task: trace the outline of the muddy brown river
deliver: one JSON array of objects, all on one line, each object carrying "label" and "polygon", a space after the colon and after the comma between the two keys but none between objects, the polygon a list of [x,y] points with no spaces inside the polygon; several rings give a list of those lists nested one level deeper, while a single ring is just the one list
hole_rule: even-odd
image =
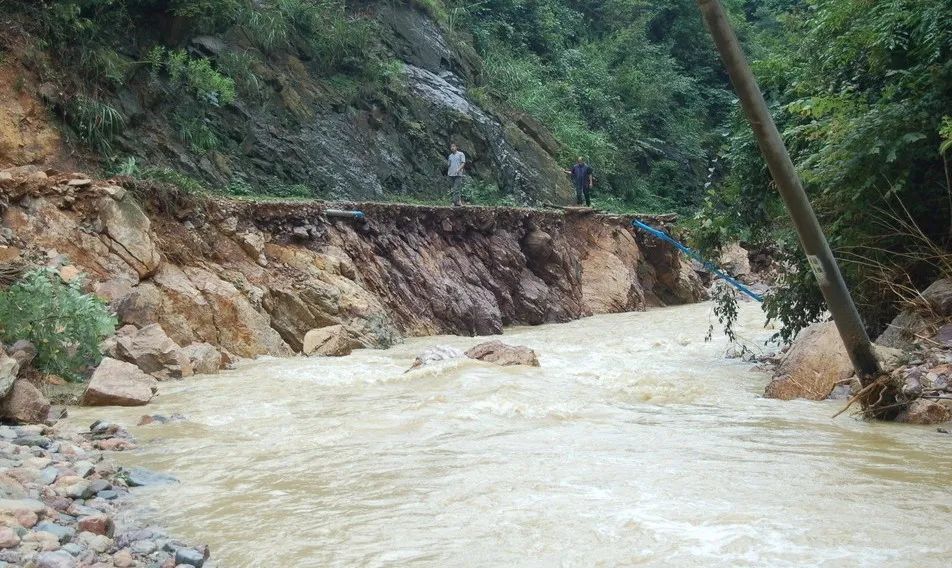
[{"label": "muddy brown river", "polygon": [[[429,345],[473,346],[480,339],[448,337],[414,339],[387,351],[362,350],[342,359],[262,359],[218,376],[162,384],[160,397],[145,409],[87,409],[73,415],[78,423],[102,417],[133,426],[143,413],[183,413],[188,422],[132,428],[143,448],[116,456],[124,463],[173,473],[180,484],[136,490],[144,515],[190,541],[209,543],[218,568],[362,566],[825,566],[950,566],[952,555],[952,438],[931,428],[867,423],[846,416],[830,419],[842,403],[781,402],[760,398],[767,376],[741,361],[724,359],[725,339],[704,343],[711,305],[702,304],[647,312],[595,317],[567,324],[507,330],[504,340],[536,349],[542,368],[503,368],[465,359],[405,373],[416,355]],[[756,346],[767,336],[759,309],[748,304],[742,309],[741,335]]]}]

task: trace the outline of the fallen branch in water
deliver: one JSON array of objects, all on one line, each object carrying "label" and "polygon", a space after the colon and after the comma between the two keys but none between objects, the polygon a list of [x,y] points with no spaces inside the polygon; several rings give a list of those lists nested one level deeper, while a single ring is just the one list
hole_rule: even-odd
[{"label": "fallen branch in water", "polygon": [[923,391],[913,392],[904,392],[903,387],[904,383],[900,378],[884,372],[875,380],[864,387],[848,400],[844,408],[831,417],[836,418],[852,407],[856,402],[860,402],[862,409],[861,413],[865,419],[893,420],[900,414],[903,409],[919,398],[931,398],[923,395]]}]

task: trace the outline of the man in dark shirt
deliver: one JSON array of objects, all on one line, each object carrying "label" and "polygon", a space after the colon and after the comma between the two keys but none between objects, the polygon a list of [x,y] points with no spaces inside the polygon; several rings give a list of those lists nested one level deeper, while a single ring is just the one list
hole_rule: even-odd
[{"label": "man in dark shirt", "polygon": [[582,206],[583,202],[587,206],[591,207],[590,196],[590,191],[593,185],[593,171],[591,167],[585,163],[584,158],[579,156],[576,163],[570,170],[564,170],[566,174],[570,175],[576,191],[577,204]]}]

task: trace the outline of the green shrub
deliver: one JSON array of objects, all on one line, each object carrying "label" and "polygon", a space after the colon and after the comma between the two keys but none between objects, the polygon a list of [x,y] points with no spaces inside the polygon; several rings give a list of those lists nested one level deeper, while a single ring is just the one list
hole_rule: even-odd
[{"label": "green shrub", "polygon": [[511,194],[507,194],[497,184],[482,180],[478,180],[472,177],[468,177],[465,184],[463,192],[466,200],[471,204],[493,206],[497,205],[508,206],[516,206],[518,205],[515,199]]},{"label": "green shrub", "polygon": [[236,89],[242,98],[255,99],[260,99],[264,93],[263,83],[254,70],[260,62],[254,55],[248,52],[234,50],[230,50],[218,56],[217,63],[220,72],[234,80]]},{"label": "green shrub", "polygon": [[176,117],[175,122],[177,123],[179,138],[190,147],[193,152],[200,153],[205,153],[211,150],[219,148],[222,143],[216,134],[211,128],[207,120],[201,117],[197,117],[184,118]]},{"label": "green shrub", "polygon": [[140,169],[136,157],[132,156],[128,156],[124,159],[113,159],[106,171],[107,176],[116,176],[137,177],[140,173]]},{"label": "green shrub", "polygon": [[135,64],[128,58],[111,49],[105,48],[95,49],[91,54],[91,61],[95,66],[99,74],[99,76],[116,86],[121,86],[127,81]]},{"label": "green shrub", "polygon": [[209,59],[201,57],[197,58],[190,57],[186,51],[181,49],[168,51],[159,45],[149,50],[145,61],[153,78],[157,79],[163,67],[167,75],[170,83],[174,86],[187,88],[201,100],[214,106],[221,106],[226,105],[234,101],[236,97],[235,81],[216,70],[212,65]]},{"label": "green shrub", "polygon": [[186,194],[198,195],[208,193],[208,189],[200,181],[181,172],[165,167],[149,167],[143,169],[140,174],[141,179],[150,180],[171,184]]},{"label": "green shrub", "polygon": [[225,30],[239,20],[246,3],[242,0],[171,0],[171,12],[176,16],[183,18],[190,26],[195,31],[212,33]]},{"label": "green shrub", "polygon": [[117,320],[102,300],[81,290],[81,279],[77,278],[67,285],[54,270],[40,269],[28,273],[18,282],[5,291],[0,291],[0,335],[5,343],[23,339],[31,341],[37,347],[36,368],[46,373],[56,374],[70,381],[81,381],[89,367],[97,364],[102,359],[98,344],[116,331]]},{"label": "green shrub", "polygon": [[255,45],[264,51],[268,51],[278,48],[287,46],[289,42],[289,22],[283,13],[279,10],[272,10],[249,9],[244,11],[241,19],[240,26]]},{"label": "green shrub", "polygon": [[74,130],[82,142],[95,149],[107,154],[111,153],[112,148],[111,144],[115,136],[121,132],[125,124],[125,119],[119,111],[107,104],[98,100],[81,95],[74,98],[68,106],[65,117],[67,122]]},{"label": "green shrub", "polygon": [[285,20],[305,41],[312,52],[313,61],[326,72],[349,68],[358,69],[365,63],[373,41],[373,24],[366,19],[352,17],[347,14],[345,3],[338,0],[277,0],[276,8]]}]

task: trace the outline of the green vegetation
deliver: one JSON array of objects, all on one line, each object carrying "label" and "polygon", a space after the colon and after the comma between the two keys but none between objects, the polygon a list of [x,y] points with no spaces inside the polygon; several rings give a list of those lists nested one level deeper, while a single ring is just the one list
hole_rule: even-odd
[{"label": "green vegetation", "polygon": [[7,290],[0,291],[0,338],[7,343],[22,339],[30,340],[37,347],[36,366],[43,373],[56,374],[70,381],[81,381],[91,366],[95,366],[101,359],[99,348],[101,341],[115,332],[117,321],[102,300],[82,291],[81,279],[75,279],[66,285],[55,271],[42,269],[30,272]]},{"label": "green vegetation", "polygon": [[[109,0],[47,0],[43,2],[12,2],[8,9],[33,31],[38,40],[37,51],[53,53],[55,60],[39,63],[43,77],[73,83],[60,86],[69,98],[60,113],[82,143],[108,157],[113,153],[113,140],[122,133],[127,121],[109,100],[128,84],[144,83],[174,107],[173,122],[181,142],[197,154],[220,147],[220,141],[209,115],[211,110],[232,105],[240,95],[256,102],[263,97],[262,81],[256,73],[265,55],[293,48],[325,75],[346,74],[359,76],[372,66],[374,30],[370,20],[349,15],[342,0],[275,0],[258,4],[241,0],[143,0],[132,2]],[[180,37],[191,37],[199,35],[237,37],[239,44],[251,43],[258,52],[229,50],[213,53],[184,47]],[[69,67],[73,72],[67,75],[54,73],[56,67]]]},{"label": "green vegetation", "polygon": [[465,202],[470,204],[488,206],[492,205],[515,206],[517,205],[512,195],[507,194],[495,184],[470,177],[467,177],[463,190],[463,198]]},{"label": "green vegetation", "polygon": [[[556,0],[489,0],[473,4],[453,5],[454,29],[467,32],[484,61],[482,99],[506,100],[546,124],[563,146],[560,159],[570,164],[578,154],[586,157],[597,172],[599,200],[606,198],[620,208],[653,211],[674,210],[691,211],[700,203],[710,163],[717,155],[730,114],[731,98],[727,83],[702,24],[694,0],[665,1],[621,0],[589,4]],[[742,2],[728,2],[743,22]]]},{"label": "green vegetation", "polygon": [[119,111],[106,103],[83,95],[78,95],[72,99],[65,116],[68,123],[84,143],[93,148],[107,154],[111,152],[113,139],[122,129],[125,123],[125,119]]},{"label": "green vegetation", "polygon": [[[944,0],[883,0],[872,4],[861,0],[813,0],[790,3],[774,20],[780,24],[754,41],[760,48],[754,65],[799,171],[871,332],[879,333],[912,290],[921,289],[946,271],[942,257],[949,246],[952,196],[946,159],[949,129],[946,115],[952,107],[952,4]],[[781,288],[766,303],[767,314],[783,323],[782,336],[787,339],[824,313],[823,302],[746,124],[736,115],[726,153],[727,177],[710,191],[697,218],[698,242],[709,247],[737,237],[752,243],[776,243],[792,269],[784,275]]]}]

